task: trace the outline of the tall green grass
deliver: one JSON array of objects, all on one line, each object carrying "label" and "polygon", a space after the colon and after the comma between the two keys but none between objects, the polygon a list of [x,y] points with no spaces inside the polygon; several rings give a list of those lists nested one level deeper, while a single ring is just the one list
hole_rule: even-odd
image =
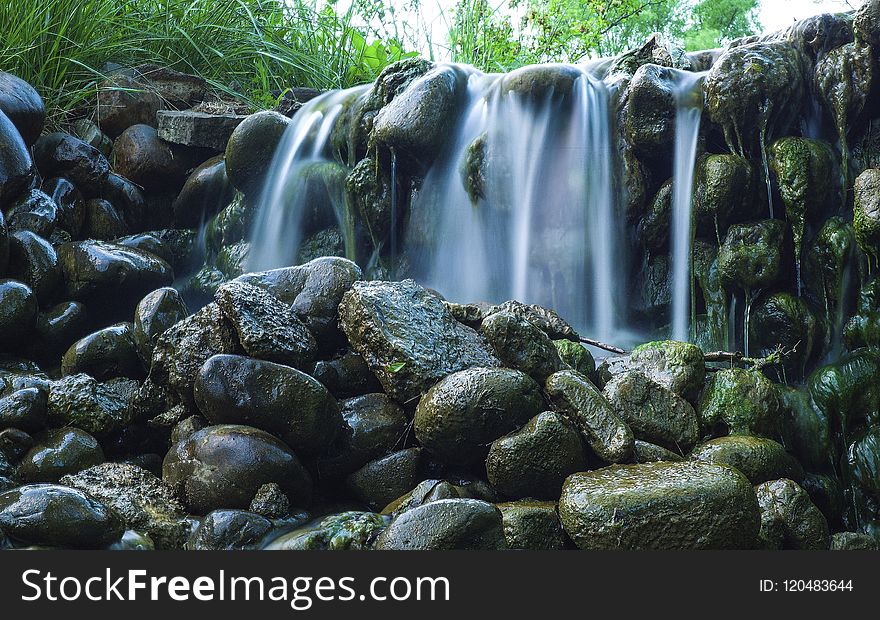
[{"label": "tall green grass", "polygon": [[270,93],[290,87],[338,88],[372,80],[385,65],[406,55],[396,41],[367,41],[366,35],[355,25],[363,22],[358,3],[342,15],[315,0],[14,0],[0,3],[0,70],[11,72],[31,83],[45,99],[51,127],[63,123],[70,111],[94,97],[107,62],[131,67],[147,61],[203,76],[214,89],[242,98],[256,108],[271,104]]}]

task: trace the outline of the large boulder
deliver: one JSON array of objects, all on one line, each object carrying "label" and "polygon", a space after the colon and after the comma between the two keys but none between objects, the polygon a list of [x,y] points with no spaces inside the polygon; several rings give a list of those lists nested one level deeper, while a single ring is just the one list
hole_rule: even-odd
[{"label": "large boulder", "polygon": [[144,124],[137,124],[126,129],[115,141],[112,153],[114,171],[148,191],[161,192],[169,189],[176,190],[184,185],[188,169],[199,162],[189,152],[161,140],[155,128]]},{"label": "large boulder", "polygon": [[760,519],[757,498],[747,478],[735,470],[724,466],[695,462],[657,462],[637,465],[615,465],[594,471],[573,474],[565,482],[559,504],[559,513],[565,530],[580,549],[750,549],[756,545]]},{"label": "large boulder", "polygon": [[120,72],[111,76],[99,85],[97,95],[96,120],[102,131],[112,138],[116,138],[131,126],[139,124],[156,125],[156,114],[162,107],[162,100],[156,92],[146,88],[138,79],[136,74]]},{"label": "large boulder", "polygon": [[621,114],[621,124],[626,139],[639,156],[654,158],[670,154],[675,132],[676,114],[676,85],[673,73],[669,68],[653,64],[644,64],[635,71],[624,93]]},{"label": "large boulder", "polygon": [[379,550],[501,550],[507,548],[504,532],[501,512],[490,503],[472,499],[444,499],[419,506],[397,516],[379,536],[373,547]]},{"label": "large boulder", "polygon": [[722,284],[729,289],[737,288],[752,293],[773,284],[783,272],[783,259],[785,224],[781,221],[771,219],[749,224],[739,224],[730,227],[718,253],[717,266]]},{"label": "large boulder", "polygon": [[362,355],[387,392],[404,403],[418,397],[439,380],[452,373],[473,367],[495,367],[501,364],[484,339],[472,329],[456,321],[437,296],[410,280],[399,282],[356,282],[344,296],[339,307],[340,323],[354,349]]},{"label": "large boulder", "polygon": [[529,376],[517,370],[490,368],[472,368],[451,374],[428,390],[418,403],[414,419],[414,431],[421,445],[440,460],[453,465],[466,465],[485,457],[487,446],[496,439],[518,428],[545,408],[540,388]]},{"label": "large boulder", "polygon": [[132,335],[132,323],[118,323],[92,333],[73,343],[63,356],[61,362],[61,371],[63,375],[85,373],[99,380],[121,377],[140,378],[143,372]]},{"label": "large boulder", "polygon": [[0,109],[12,122],[18,130],[27,147],[33,145],[41,134],[45,117],[45,106],[38,92],[29,84],[15,75],[5,72],[0,72]]}]

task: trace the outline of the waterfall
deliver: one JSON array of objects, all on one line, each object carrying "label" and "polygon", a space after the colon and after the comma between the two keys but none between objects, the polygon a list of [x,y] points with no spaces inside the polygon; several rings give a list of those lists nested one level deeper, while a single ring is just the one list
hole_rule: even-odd
[{"label": "waterfall", "polygon": [[672,297],[671,301],[672,311],[671,335],[674,340],[691,341],[690,329],[692,309],[692,246],[693,224],[692,201],[695,163],[703,99],[702,81],[706,73],[694,73],[675,71],[676,126],[673,165],[671,240]]}]

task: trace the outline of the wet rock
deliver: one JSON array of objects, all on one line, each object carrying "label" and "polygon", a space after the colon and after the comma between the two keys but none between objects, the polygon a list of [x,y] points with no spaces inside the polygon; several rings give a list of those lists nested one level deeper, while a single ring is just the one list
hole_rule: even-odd
[{"label": "wet rock", "polygon": [[187,526],[184,520],[186,513],[169,486],[148,471],[134,465],[115,463],[104,463],[63,478],[63,484],[80,490],[110,507],[123,519],[126,528],[144,532],[150,537],[158,549],[181,549],[187,536]]},{"label": "wet rock", "polygon": [[118,515],[104,504],[75,489],[64,486],[51,484],[34,484],[16,488],[0,494],[0,527],[9,537],[22,543],[52,547],[101,548],[119,539],[123,531],[122,522]]},{"label": "wet rock", "polygon": [[616,376],[604,386],[603,394],[614,411],[632,430],[634,437],[657,444],[680,453],[688,450],[699,438],[699,424],[696,412],[689,403],[669,389],[654,381],[639,371],[631,371]]},{"label": "wet rock", "polygon": [[22,344],[25,339],[33,331],[37,318],[38,308],[36,296],[28,286],[15,280],[5,279],[0,279],[0,345],[7,351]]},{"label": "wet rock", "polygon": [[572,369],[589,378],[593,376],[596,370],[595,360],[589,350],[584,346],[579,343],[569,340],[561,339],[552,341],[562,362]]},{"label": "wet rock", "polygon": [[31,147],[40,135],[42,130],[45,116],[45,106],[38,92],[28,83],[15,75],[5,72],[0,72],[0,109],[16,127],[26,146]]},{"label": "wet rock", "polygon": [[105,436],[111,432],[127,426],[131,419],[131,401],[137,388],[137,381],[123,380],[100,383],[90,376],[83,374],[75,374],[51,382],[48,400],[48,411],[50,420],[80,428],[98,437]]},{"label": "wet rock", "polygon": [[780,347],[787,351],[794,351],[783,359],[783,368],[795,378],[802,378],[806,364],[812,353],[814,344],[819,338],[817,321],[809,307],[802,299],[783,292],[774,294],[761,300],[751,311],[750,336],[751,348],[759,357],[772,355]]},{"label": "wet rock", "polygon": [[735,435],[713,439],[696,447],[690,456],[699,461],[730,466],[740,471],[754,484],[759,484],[767,481],[782,478],[803,479],[803,469],[794,457],[787,453],[782,445],[770,439],[739,435]]},{"label": "wet rock", "polygon": [[575,342],[579,341],[579,336],[572,326],[559,316],[554,310],[534,304],[524,304],[515,300],[510,300],[499,305],[490,307],[486,312],[486,316],[499,312],[508,312],[519,318],[524,319],[540,329],[552,339],[567,339]]},{"label": "wet rock", "polygon": [[499,437],[516,429],[545,408],[539,385],[522,372],[508,369],[472,368],[451,374],[428,390],[418,403],[414,419],[415,434],[422,446],[439,459],[449,464],[468,464],[483,458],[490,443]]},{"label": "wet rock", "polygon": [[225,150],[226,169],[229,180],[236,188],[247,194],[256,194],[261,188],[275,152],[290,122],[288,118],[274,111],[263,111],[249,116],[237,126],[230,136]]},{"label": "wet rock", "polygon": [[279,485],[275,483],[269,483],[260,487],[251,502],[249,507],[250,511],[270,519],[276,519],[288,516],[290,509],[289,499],[284,494]]},{"label": "wet rock", "polygon": [[194,406],[193,387],[199,372],[205,362],[214,355],[239,352],[237,336],[233,328],[224,321],[218,306],[212,303],[167,329],[155,342],[150,373],[152,382],[168,386],[185,405]]},{"label": "wet rock", "polygon": [[39,302],[45,304],[56,294],[61,275],[56,252],[49,242],[30,231],[20,231],[9,235],[9,260],[8,275],[13,278],[29,286],[36,296]]},{"label": "wet rock", "polygon": [[162,107],[161,98],[138,80],[136,75],[117,73],[103,82],[98,89],[96,112],[96,120],[101,129],[113,139],[130,127],[138,124],[156,125],[156,114]]},{"label": "wet rock", "polygon": [[487,479],[501,495],[515,498],[528,497],[554,499],[558,497],[564,481],[569,474],[587,469],[587,462],[580,436],[572,424],[563,415],[547,411],[533,418],[520,430],[495,440],[490,447],[486,462]]},{"label": "wet rock", "polygon": [[208,421],[200,415],[192,415],[178,422],[171,431],[171,443],[176,444],[188,438],[196,432],[210,425]]},{"label": "wet rock", "polygon": [[[841,217],[836,216],[827,219],[809,246],[804,267],[804,281],[808,296],[822,309],[826,321],[836,320],[838,310],[845,301],[846,290],[845,281],[847,272],[853,262],[856,249],[855,237],[852,225],[848,223]],[[830,346],[830,338],[826,338],[824,350]]]},{"label": "wet rock", "polygon": [[305,263],[320,257],[329,256],[345,257],[346,253],[345,248],[345,242],[342,235],[337,227],[330,227],[320,230],[302,241],[297,254],[296,264]]},{"label": "wet rock", "polygon": [[86,118],[80,118],[73,122],[70,128],[70,134],[95,148],[105,157],[109,157],[111,153],[113,143],[112,139],[103,132],[101,130],[96,123]]},{"label": "wet rock", "polygon": [[[828,463],[831,452],[831,432],[827,415],[816,408],[811,401],[807,391],[781,387],[780,392],[782,399],[782,442],[797,458],[804,467],[811,471],[821,471]],[[796,475],[781,475],[776,478],[786,477],[800,480]]]},{"label": "wet rock", "polygon": [[317,345],[313,336],[291,308],[263,289],[240,281],[232,281],[218,288],[215,298],[222,314],[234,327],[243,348],[250,356],[300,368],[309,368],[315,357]]},{"label": "wet rock", "polygon": [[66,301],[51,307],[45,312],[38,315],[36,326],[36,338],[34,346],[34,350],[40,358],[52,358],[56,364],[59,357],[66,351],[70,344],[85,334],[87,315],[86,307],[82,303],[73,301]]},{"label": "wet rock", "polygon": [[607,462],[624,462],[631,456],[634,440],[632,431],[627,425],[614,411],[603,395],[583,376],[574,371],[565,370],[551,375],[545,385],[545,389],[553,404],[569,418],[598,457]]},{"label": "wet rock", "polygon": [[410,491],[390,503],[382,510],[382,514],[396,516],[414,508],[425,504],[443,499],[452,499],[465,498],[476,499],[492,503],[497,501],[497,496],[491,486],[481,480],[446,480],[428,479],[419,483]]},{"label": "wet rock", "polygon": [[864,347],[876,347],[880,346],[880,313],[875,312],[865,315],[861,314],[855,316],[850,319],[845,326],[843,335],[845,345],[848,350],[853,350]]},{"label": "wet rock", "polygon": [[134,321],[132,335],[138,355],[144,365],[149,366],[153,351],[157,340],[165,331],[190,315],[189,311],[184,301],[176,289],[169,287],[163,287],[148,294],[139,302],[135,310]]},{"label": "wet rock", "polygon": [[356,282],[343,297],[339,309],[341,326],[348,337],[353,349],[362,355],[387,392],[402,402],[408,401],[421,395],[435,382],[452,373],[474,366],[494,367],[499,365],[499,361],[479,334],[455,320],[438,298],[411,280],[399,282]]},{"label": "wet rock", "polygon": [[124,246],[149,252],[170,264],[175,271],[187,272],[193,269],[197,260],[203,260],[203,248],[199,247],[196,230],[187,229],[160,229],[120,238],[114,242]]},{"label": "wet rock", "polygon": [[182,150],[162,141],[158,136],[155,128],[141,123],[127,128],[115,141],[112,154],[115,172],[123,176],[148,191],[163,191],[169,188],[177,189],[185,183],[187,169],[199,162]]},{"label": "wet rock", "polygon": [[809,495],[793,481],[788,479],[780,479],[759,484],[755,489],[761,512],[761,538],[770,549],[809,549],[816,550],[829,549],[830,539],[827,522],[822,514],[810,500]]},{"label": "wet rock", "polygon": [[256,210],[253,202],[248,201],[244,195],[238,191],[230,204],[209,220],[205,232],[205,244],[209,253],[219,253],[224,247],[238,242],[248,235],[252,225]]},{"label": "wet rock", "polygon": [[864,170],[856,179],[853,188],[855,202],[853,218],[853,226],[856,242],[861,250],[868,256],[871,263],[876,266],[880,260],[880,169],[872,169]]},{"label": "wet rock", "polygon": [[270,521],[261,515],[243,510],[220,509],[212,511],[203,519],[187,544],[187,548],[193,550],[238,550],[255,548],[266,536],[273,529]]},{"label": "wet rock", "polygon": [[47,392],[37,387],[27,387],[9,392],[0,397],[0,429],[11,428],[16,428],[26,432],[35,432],[44,428],[47,417]]},{"label": "wet rock", "polygon": [[851,444],[847,447],[846,463],[854,480],[867,492],[876,495],[880,490],[880,427],[874,426]]},{"label": "wet rock", "polygon": [[501,511],[505,538],[510,549],[538,550],[563,550],[571,547],[571,543],[564,531],[558,516],[556,502],[545,502],[530,500],[521,500],[514,502],[497,504],[497,508]]},{"label": "wet rock", "polygon": [[57,209],[57,217],[56,222],[57,226],[66,231],[73,237],[79,236],[85,220],[85,202],[81,192],[67,179],[60,177],[56,177],[43,182],[42,191],[51,198]]},{"label": "wet rock", "polygon": [[240,242],[224,247],[217,256],[215,263],[220,272],[222,272],[226,279],[235,278],[241,275],[245,272],[250,252],[251,246],[250,241],[238,241]]},{"label": "wet rock", "polygon": [[49,238],[55,230],[59,217],[59,210],[52,198],[42,191],[36,189],[32,189],[25,193],[7,210],[5,215],[10,231],[30,231],[45,238]]},{"label": "wet rock", "polygon": [[705,373],[705,364],[702,351],[693,344],[671,340],[669,341],[658,341],[642,344],[635,348],[629,358],[629,362],[654,381],[665,387],[693,403],[703,384]]},{"label": "wet rock", "polygon": [[67,292],[73,300],[86,301],[93,297],[99,297],[103,300],[114,299],[142,298],[146,293],[173,281],[173,272],[167,263],[151,254],[116,244],[102,241],[82,241],[63,244],[56,249]]},{"label": "wet rock", "polygon": [[133,339],[131,323],[119,323],[90,334],[71,345],[62,358],[61,363],[61,371],[63,375],[87,374],[99,380],[121,377],[137,378],[142,376],[143,372]]},{"label": "wet rock", "polygon": [[514,93],[528,101],[541,101],[545,98],[562,97],[569,95],[573,92],[575,82],[582,77],[582,73],[574,67],[558,64],[546,64],[544,65],[530,65],[510,72],[504,76],[501,85],[501,91],[505,94]]},{"label": "wet rock", "polygon": [[641,46],[629,49],[617,56],[609,66],[606,75],[611,77],[616,74],[633,75],[640,66],[648,63],[652,63],[666,67],[675,67],[681,69],[690,69],[688,58],[681,50],[676,48],[659,33],[652,33]]},{"label": "wet rock", "polygon": [[91,199],[86,204],[86,215],[82,233],[86,238],[100,240],[112,240],[128,234],[128,226],[124,220],[111,203],[103,199]]},{"label": "wet rock", "polygon": [[316,363],[314,369],[310,374],[326,386],[329,391],[336,397],[343,397],[363,395],[368,393],[381,391],[381,386],[367,365],[362,356],[352,351],[346,351],[340,356],[330,360],[321,360]]},{"label": "wet rock", "polygon": [[44,178],[60,176],[69,179],[86,198],[97,197],[109,173],[109,164],[106,158],[94,147],[66,133],[56,132],[41,136],[33,147],[35,163]]},{"label": "wet rock", "polygon": [[224,151],[233,132],[248,116],[237,114],[212,114],[190,110],[178,111],[164,110],[157,113],[158,134],[161,139],[172,143],[190,147],[205,148],[217,151]]},{"label": "wet rock", "polygon": [[543,383],[549,375],[562,369],[563,365],[556,348],[550,339],[543,331],[526,320],[506,311],[502,311],[492,314],[483,320],[480,331],[493,348],[498,356],[506,366],[523,371],[537,381]]},{"label": "wet rock", "polygon": [[385,243],[390,235],[392,224],[392,197],[394,193],[390,173],[385,166],[381,166],[374,155],[360,160],[352,169],[345,181],[346,202],[350,205],[350,209],[366,224],[366,228],[371,232],[371,239],[374,245]]},{"label": "wet rock", "polygon": [[636,289],[632,301],[633,308],[638,315],[646,317],[650,322],[655,323],[661,321],[670,316],[670,309],[672,296],[671,269],[671,262],[669,257],[665,254],[650,255],[647,251],[636,281]]},{"label": "wet rock", "polygon": [[155,223],[157,216],[150,208],[142,190],[136,185],[124,177],[117,174],[110,173],[103,186],[103,197],[112,203],[117,212],[121,215],[130,231],[139,231],[147,229]]},{"label": "wet rock", "polygon": [[8,228],[2,210],[0,210],[0,273],[5,275],[8,264],[9,247],[8,236]]},{"label": "wet rock", "polygon": [[96,439],[88,433],[78,428],[49,429],[43,438],[34,445],[23,457],[16,471],[17,478],[26,483],[45,482],[57,482],[65,475],[72,474],[104,462],[104,452]]},{"label": "wet rock", "polygon": [[342,423],[338,404],[321,384],[308,375],[288,366],[235,355],[216,355],[207,360],[198,373],[194,387],[195,403],[208,420],[215,424],[246,424],[278,435],[300,455],[311,456],[323,451],[333,440]]},{"label": "wet rock", "polygon": [[695,187],[693,197],[693,203],[699,231],[717,238],[719,245],[730,222],[750,218],[754,212],[756,185],[754,171],[750,162],[744,157],[729,153],[723,154],[706,154],[698,159],[695,169]]},{"label": "wet rock", "polygon": [[636,233],[639,241],[645,248],[656,252],[665,249],[668,245],[671,226],[672,196],[672,180],[670,179],[661,186],[650,203],[644,216],[639,220]]},{"label": "wet rock", "polygon": [[594,471],[574,474],[565,482],[559,504],[559,513],[565,531],[580,549],[748,549],[754,547],[759,529],[760,516],[754,491],[746,478],[735,470],[723,466],[694,462],[658,462],[638,465],[615,465]]},{"label": "wet rock", "polygon": [[863,551],[876,551],[879,549],[877,541],[872,537],[862,533],[852,532],[840,532],[835,534],[831,537],[830,548],[833,551],[846,551],[850,550]]},{"label": "wet rock", "polygon": [[638,155],[650,158],[655,158],[670,153],[675,130],[676,107],[674,78],[669,68],[653,64],[644,64],[636,70],[625,91],[621,117],[622,128],[627,141],[635,150]]},{"label": "wet rock", "polygon": [[727,368],[714,373],[707,383],[700,400],[698,411],[702,430],[711,431],[723,427],[731,434],[753,435],[769,437],[776,436],[781,415],[781,406],[779,392],[777,386],[758,371],[733,368]]},{"label": "wet rock", "polygon": [[200,430],[171,448],[165,458],[163,465],[163,480],[170,484],[189,510],[196,514],[204,514],[216,508],[247,508],[261,485],[276,482],[294,506],[307,506],[311,499],[311,481],[308,474],[288,446],[273,436],[252,427],[236,425],[218,425]]},{"label": "wet rock", "polygon": [[784,223],[779,220],[764,220],[758,223],[735,225],[730,227],[718,254],[717,265],[722,284],[727,288],[738,287],[744,291],[751,292],[767,287],[774,283],[781,276],[784,229]]},{"label": "wet rock", "polygon": [[661,461],[669,461],[676,462],[684,460],[682,456],[663,447],[637,439],[634,443],[632,462],[638,464],[649,463]]},{"label": "wet rock", "polygon": [[347,550],[358,551],[369,550],[378,535],[388,524],[389,518],[373,513],[352,511],[326,516],[280,537],[268,544],[264,549],[271,550]]},{"label": "wet rock", "polygon": [[400,405],[383,393],[371,393],[345,400],[341,404],[342,425],[333,444],[324,456],[319,459],[318,469],[322,478],[335,479],[349,475],[373,460],[387,454],[404,441],[409,429],[409,421]]},{"label": "wet rock", "polygon": [[7,201],[12,200],[30,186],[36,172],[28,149],[16,128],[6,115],[0,110],[0,200]]},{"label": "wet rock", "polygon": [[499,550],[507,548],[500,511],[493,504],[473,499],[447,499],[433,502],[414,508],[397,516],[376,540],[374,548],[380,550],[449,550],[453,549],[486,550]]},{"label": "wet rock", "polygon": [[181,191],[175,199],[172,207],[174,214],[174,222],[176,226],[185,227],[197,227],[230,203],[234,197],[235,191],[227,176],[224,156],[218,156],[208,160],[193,170],[188,177]]},{"label": "wet rock", "polygon": [[876,412],[880,406],[880,395],[876,388],[876,378],[880,368],[880,357],[875,349],[863,349],[845,355],[836,363],[827,365],[816,370],[810,375],[807,384],[812,403],[820,413],[826,416],[832,428],[847,427],[851,428],[869,421],[876,421]]},{"label": "wet rock", "polygon": [[346,478],[347,487],[357,499],[375,510],[380,509],[415,487],[423,478],[422,474],[423,450],[419,448],[406,448],[369,462]]}]

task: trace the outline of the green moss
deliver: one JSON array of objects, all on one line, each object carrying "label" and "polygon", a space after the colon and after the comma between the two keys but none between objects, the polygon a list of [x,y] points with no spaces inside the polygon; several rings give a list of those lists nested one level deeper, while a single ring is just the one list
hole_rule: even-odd
[{"label": "green moss", "polygon": [[880,312],[872,312],[867,314],[859,314],[851,318],[844,328],[844,342],[847,349],[852,350],[858,349],[864,347],[880,347]]},{"label": "green moss", "polygon": [[722,426],[731,434],[739,434],[775,437],[778,433],[781,408],[780,396],[777,386],[758,371],[730,368],[715,372],[704,389],[698,408],[701,426],[705,432],[718,432]]},{"label": "green moss", "polygon": [[588,377],[593,377],[596,369],[595,361],[591,353],[582,344],[565,339],[552,341],[562,361],[570,367],[581,374]]}]

